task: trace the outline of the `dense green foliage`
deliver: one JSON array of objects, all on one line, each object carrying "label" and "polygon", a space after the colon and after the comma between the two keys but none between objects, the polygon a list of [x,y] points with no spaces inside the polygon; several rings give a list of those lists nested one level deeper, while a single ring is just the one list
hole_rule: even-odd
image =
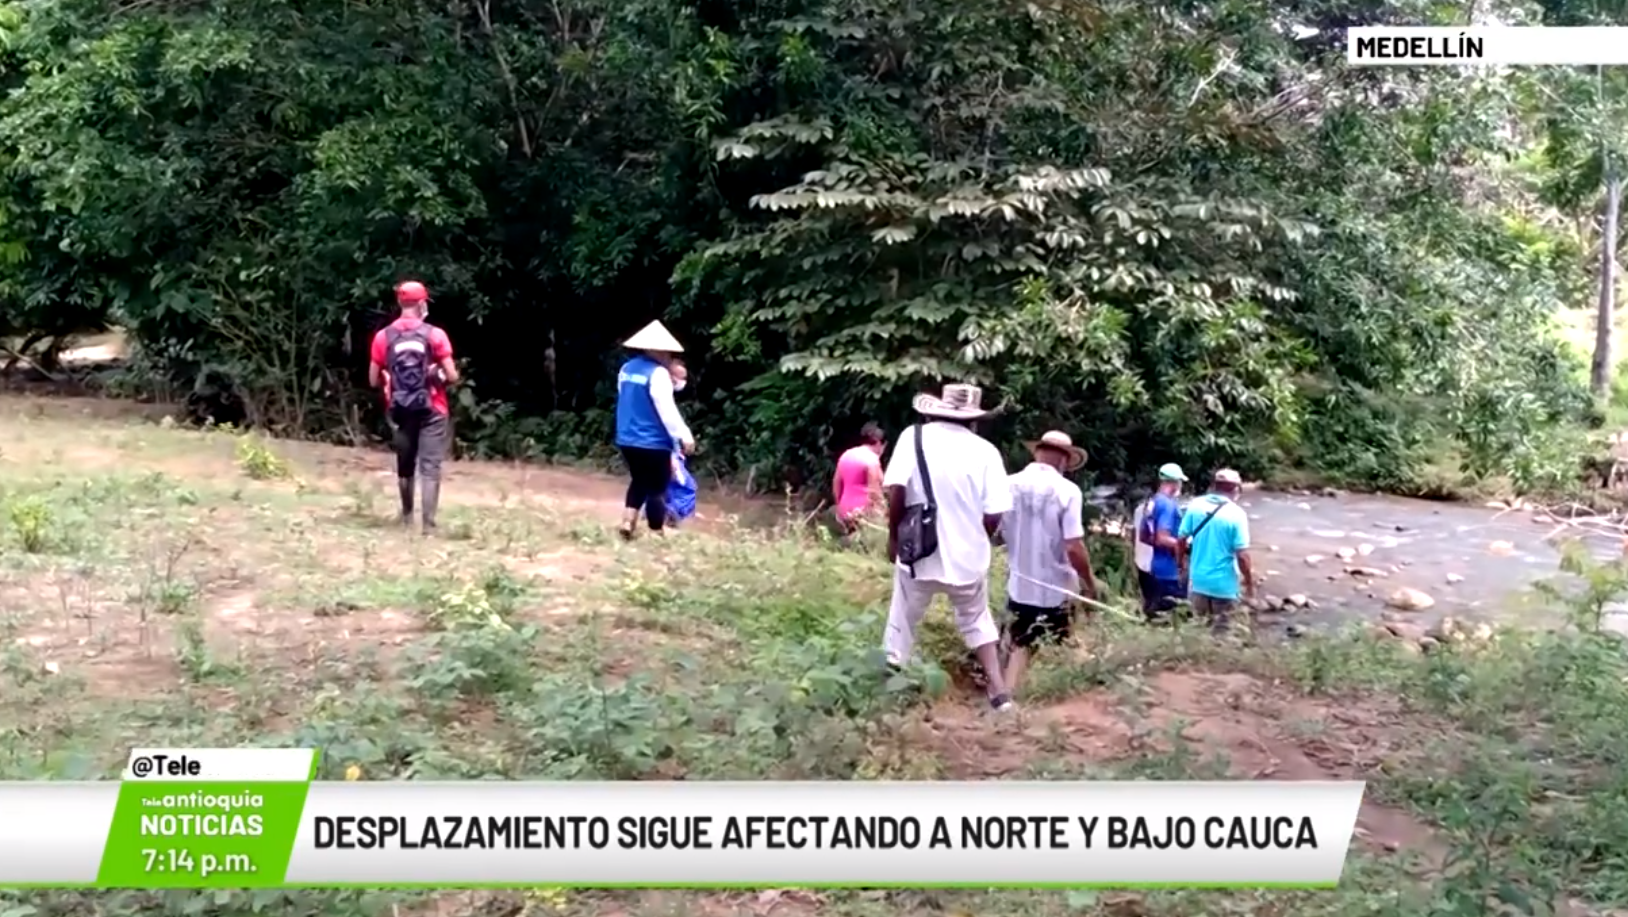
[{"label": "dense green foliage", "polygon": [[1571,445],[1552,434],[1585,407],[1575,366],[1546,332],[1557,307],[1589,304],[1587,236],[1557,217],[1587,217],[1597,176],[1552,122],[1575,125],[1560,76],[1346,67],[1341,29],[1356,22],[1462,22],[1463,11],[1434,4],[966,0],[947,6],[908,0],[554,0],[548,3],[115,3],[104,0],[18,0],[0,6],[0,168],[0,336],[58,335],[118,322],[142,345],[135,381],[242,404],[250,423],[319,435],[356,428],[372,406],[358,386],[366,339],[387,315],[389,285],[407,274],[425,279],[469,369],[459,438],[485,453],[585,453],[605,445],[618,338],[661,315],[694,349],[696,424],[713,465],[770,480],[816,467],[871,417],[899,423],[909,393],[951,377],[979,379],[1014,410],[998,437],[1055,425],[1073,431],[1108,473],[1166,460],[1308,467],[1357,483],[1417,489],[1433,465],[1540,486],[1573,472]]}]

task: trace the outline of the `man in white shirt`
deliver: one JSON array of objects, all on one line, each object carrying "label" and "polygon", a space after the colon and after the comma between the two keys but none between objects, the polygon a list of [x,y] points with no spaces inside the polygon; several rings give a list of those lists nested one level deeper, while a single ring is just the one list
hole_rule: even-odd
[{"label": "man in white shirt", "polygon": [[[986,675],[990,703],[997,710],[1010,710],[1012,702],[1003,680],[998,657],[998,633],[988,602],[988,577],[992,552],[990,537],[1012,506],[1003,460],[998,450],[969,426],[990,414],[981,408],[981,389],[970,385],[946,385],[940,398],[920,394],[913,405],[924,421],[901,432],[882,480],[888,503],[889,557],[895,560],[895,577],[884,648],[892,665],[901,666],[908,662],[914,649],[916,631],[935,595],[946,595],[966,645],[974,651]],[[901,528],[909,511],[930,502],[918,468],[917,433],[933,500],[932,525],[937,537],[937,549],[911,564],[900,562]]]},{"label": "man in white shirt", "polygon": [[1083,467],[1087,456],[1064,432],[1048,431],[1039,440],[1027,444],[1035,461],[1009,479],[1013,508],[1002,521],[1001,532],[1008,550],[1008,610],[1012,615],[1012,649],[1005,675],[1006,688],[1015,694],[1032,652],[1042,643],[1066,641],[1071,634],[1071,595],[1078,594],[1095,599],[1096,584],[1084,542],[1083,495],[1079,487],[1064,476]]}]

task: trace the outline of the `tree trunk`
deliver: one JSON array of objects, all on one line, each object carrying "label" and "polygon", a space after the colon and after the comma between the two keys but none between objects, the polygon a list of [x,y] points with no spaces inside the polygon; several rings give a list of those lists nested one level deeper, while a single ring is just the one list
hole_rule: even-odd
[{"label": "tree trunk", "polygon": [[1594,395],[1601,399],[1609,397],[1615,365],[1614,346],[1614,321],[1617,272],[1616,252],[1618,245],[1619,214],[1623,189],[1623,179],[1612,163],[1608,168],[1605,184],[1605,204],[1601,238],[1600,282],[1596,321],[1596,341],[1591,370],[1590,385]]}]

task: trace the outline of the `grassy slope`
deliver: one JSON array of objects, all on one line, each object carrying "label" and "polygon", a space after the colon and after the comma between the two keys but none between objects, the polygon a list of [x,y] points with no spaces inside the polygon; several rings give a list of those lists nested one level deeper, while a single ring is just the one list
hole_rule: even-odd
[{"label": "grassy slope", "polygon": [[[1082,776],[1360,778],[1372,781],[1344,888],[1332,893],[789,892],[784,894],[614,893],[544,890],[529,895],[300,892],[280,897],[0,892],[0,911],[22,903],[46,913],[457,913],[602,915],[995,913],[1108,915],[1486,913],[1487,894],[1628,902],[1628,732],[1628,665],[1609,637],[1505,635],[1490,647],[1451,647],[1424,658],[1363,635],[1284,648],[1221,647],[1194,633],[1154,633],[1101,620],[1085,628],[1080,646],[1042,657],[1020,718],[996,724],[954,687],[923,703],[888,694],[873,671],[888,577],[878,560],[782,536],[727,529],[623,546],[606,537],[615,511],[615,482],[511,466],[455,466],[447,493],[446,538],[424,542],[387,525],[387,457],[181,430],[82,413],[106,404],[0,399],[0,600],[7,635],[0,663],[0,779],[112,775],[130,745],[320,745],[330,780],[357,766],[365,779],[504,778],[1065,778]],[[962,653],[946,622],[934,621],[923,650],[953,668]]]}]

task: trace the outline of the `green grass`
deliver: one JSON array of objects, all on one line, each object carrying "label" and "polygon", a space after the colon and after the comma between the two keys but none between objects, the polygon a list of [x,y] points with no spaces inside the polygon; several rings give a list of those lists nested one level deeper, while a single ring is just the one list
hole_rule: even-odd
[{"label": "green grass", "polygon": [[1155,632],[1107,618],[1083,626],[1078,645],[1039,657],[1017,722],[992,723],[962,687],[964,650],[945,619],[933,617],[921,642],[926,661],[905,680],[876,676],[889,573],[879,559],[787,533],[745,530],[623,545],[604,537],[615,514],[503,481],[498,467],[456,470],[446,493],[445,539],[421,540],[387,524],[392,509],[378,482],[387,460],[312,447],[62,415],[63,407],[0,402],[0,726],[0,779],[78,778],[116,774],[131,744],[320,746],[327,780],[358,767],[364,779],[1012,779],[1265,777],[1366,779],[1386,821],[1354,848],[1341,889],[1331,892],[783,892],[287,893],[0,893],[4,915],[504,913],[508,915],[987,914],[1178,917],[1235,913],[1319,917],[1425,914],[1541,913],[1554,901],[1628,902],[1628,663],[1622,642],[1589,628],[1591,600],[1623,590],[1624,571],[1589,568],[1590,597],[1565,599],[1580,626],[1553,633],[1504,632],[1492,644],[1452,644],[1425,656],[1359,632],[1277,646],[1220,644],[1189,630]]}]

